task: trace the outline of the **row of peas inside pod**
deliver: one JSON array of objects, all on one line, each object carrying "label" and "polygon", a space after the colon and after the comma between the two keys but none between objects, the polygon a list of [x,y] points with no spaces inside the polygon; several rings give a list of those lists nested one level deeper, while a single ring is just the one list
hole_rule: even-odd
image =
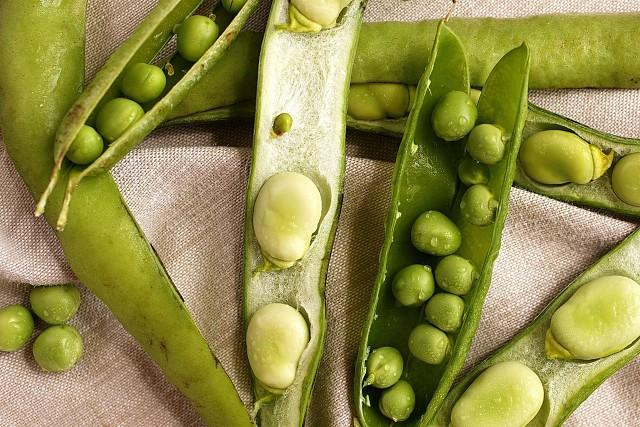
[{"label": "row of peas inside pod", "polygon": [[[478,275],[476,268],[470,260],[456,254],[461,244],[462,235],[456,223],[443,213],[431,209],[418,216],[411,229],[411,241],[416,249],[427,255],[442,257],[435,266],[435,279],[432,266],[419,264],[412,264],[398,271],[393,279],[391,289],[398,305],[414,307],[424,305],[424,322],[416,326],[409,335],[408,347],[412,356],[426,364],[439,365],[448,357],[454,336],[462,324],[465,308],[464,296],[470,292]],[[488,186],[490,171],[488,167],[502,160],[505,154],[505,132],[498,126],[491,124],[476,124],[477,116],[476,102],[466,93],[452,90],[438,100],[431,117],[431,124],[437,136],[447,143],[456,144],[467,137],[465,147],[468,155],[459,163],[458,176],[463,185],[468,187],[458,203],[462,216],[471,224],[483,226],[492,224],[498,203]],[[407,420],[412,414],[415,404],[415,395],[410,383],[401,379],[404,363],[401,353],[393,347],[381,347],[372,351],[367,360],[367,375],[364,385],[384,389],[378,402],[380,411],[388,418],[396,422]]]},{"label": "row of peas inside pod", "polygon": [[[92,163],[103,153],[105,141],[109,144],[116,140],[138,121],[142,118],[145,113],[163,94],[167,85],[167,77],[162,69],[156,65],[145,63],[135,63],[128,66],[123,75],[119,87],[121,96],[107,101],[98,111],[95,118],[95,127],[84,124],[66,154],[67,159],[78,165],[87,165]],[[177,50],[181,57],[190,62],[197,62],[214,43],[220,34],[219,25],[210,17],[199,15],[192,15],[174,28],[177,41]],[[225,0],[222,4],[228,13],[237,13],[246,1]],[[167,73],[172,74],[171,68],[167,67]]]},{"label": "row of peas inside pod", "polygon": [[35,324],[31,311],[44,322],[48,325],[37,337],[33,344],[32,350],[35,361],[44,371],[53,372],[61,372],[71,369],[80,359],[84,350],[82,337],[76,328],[66,324],[77,312],[81,302],[80,291],[74,285],[56,285],[35,287],[30,291],[29,300],[32,311],[19,304],[10,305],[0,309],[0,351],[9,352],[17,351],[26,345],[33,335]]}]

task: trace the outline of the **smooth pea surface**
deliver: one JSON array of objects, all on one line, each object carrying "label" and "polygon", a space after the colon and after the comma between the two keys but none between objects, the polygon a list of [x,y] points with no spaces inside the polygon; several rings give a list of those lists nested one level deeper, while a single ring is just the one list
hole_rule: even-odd
[{"label": "smooth pea surface", "polygon": [[462,239],[460,231],[455,223],[442,213],[437,211],[430,210],[425,212],[418,217],[413,224],[411,231],[411,241],[416,248],[422,252],[433,255],[442,256],[451,254],[458,250]]},{"label": "smooth pea surface", "polygon": [[476,184],[485,184],[489,183],[490,173],[488,166],[477,161],[470,157],[465,157],[460,163],[458,167],[458,177],[464,185],[470,186]]},{"label": "smooth pea surface", "polygon": [[413,264],[399,271],[394,277],[392,284],[392,291],[395,297],[400,304],[406,306],[416,306],[421,304],[433,295],[435,286],[431,268],[427,265]]},{"label": "smooth pea surface", "polygon": [[166,77],[162,69],[155,65],[144,63],[136,63],[127,68],[123,76],[121,83],[121,91],[127,97],[139,103],[144,103],[149,102],[159,97],[162,93],[166,84]]},{"label": "smooth pea surface", "polygon": [[18,350],[28,342],[33,333],[34,327],[34,322],[31,313],[24,306],[15,304],[0,309],[0,351],[11,352]]},{"label": "smooth pea surface", "polygon": [[536,373],[524,364],[512,361],[494,364],[479,375],[456,402],[451,413],[451,427],[524,427],[532,420],[541,408],[544,398],[544,388]]},{"label": "smooth pea surface", "polygon": [[265,256],[276,265],[283,268],[288,267],[303,257],[310,244],[312,234],[317,230],[322,211],[322,199],[319,191],[313,181],[300,173],[292,172],[281,172],[270,177],[261,188],[256,199],[253,214],[253,227],[258,242]]},{"label": "smooth pea surface", "polygon": [[219,34],[219,29],[217,24],[211,19],[207,17],[199,15],[193,15],[186,19],[176,30],[177,40],[177,49],[180,55],[185,59],[192,62],[198,61],[207,50],[213,45]]},{"label": "smooth pea surface", "polygon": [[66,155],[67,158],[72,162],[79,165],[89,164],[99,157],[103,151],[104,147],[104,143],[100,134],[93,128],[87,125],[83,125],[71,145]]},{"label": "smooth pea surface", "polygon": [[428,324],[420,324],[413,329],[410,335],[408,344],[411,354],[418,359],[426,363],[435,365],[443,362],[448,352],[449,346],[449,340],[446,334],[442,331]]},{"label": "smooth pea surface", "polygon": [[464,218],[472,224],[480,226],[488,225],[494,221],[496,211],[498,203],[488,186],[481,184],[476,184],[467,189],[463,195],[460,204],[460,209]]},{"label": "smooth pea surface", "polygon": [[433,129],[437,136],[446,141],[456,141],[461,139],[469,133],[474,127],[477,117],[477,109],[475,104],[468,94],[458,91],[451,91],[443,96],[438,102],[435,107],[432,114],[432,123]]},{"label": "smooth pea surface", "polygon": [[64,323],[74,316],[80,306],[81,298],[79,290],[74,285],[59,285],[55,286],[48,286],[34,287],[31,291],[29,296],[31,308],[38,317],[47,323],[52,325],[56,325]]},{"label": "smooth pea surface", "polygon": [[431,324],[446,332],[452,333],[457,331],[461,326],[464,310],[464,302],[459,296],[448,293],[438,293],[431,298],[427,303],[425,309],[425,317]]},{"label": "smooth pea surface", "polygon": [[369,356],[367,360],[367,377],[364,384],[366,386],[371,386],[382,389],[390,387],[398,382],[402,374],[404,361],[400,352],[393,347],[385,346],[387,347],[381,347],[373,351]]},{"label": "smooth pea surface", "polygon": [[545,346],[549,358],[591,360],[601,358],[622,350],[640,336],[640,284],[627,277],[621,276],[604,276],[583,285],[553,314]]},{"label": "smooth pea surface", "polygon": [[389,389],[388,389],[383,392],[379,402],[379,408],[383,415],[396,422],[400,422],[409,418],[415,407],[415,393],[412,387],[407,381],[401,380]]},{"label": "smooth pea surface", "polygon": [[273,303],[265,306],[256,311],[249,322],[246,335],[247,345],[247,352],[251,368],[257,379],[265,386],[274,391],[284,390],[294,382],[299,359],[309,340],[309,330],[305,319],[299,312],[289,305],[278,303]]},{"label": "smooth pea surface", "polygon": [[60,325],[58,326],[52,326],[43,331],[35,340],[33,346],[33,354],[36,361],[43,370],[51,372],[61,372],[71,369],[78,362],[82,355],[84,349],[82,337],[75,327],[67,325]]},{"label": "smooth pea surface", "polygon": [[131,126],[139,120],[144,115],[144,111],[142,107],[134,101],[124,98],[116,98],[107,102],[98,113],[96,120],[97,130],[107,142],[113,142],[119,137]]},{"label": "smooth pea surface", "polygon": [[625,156],[618,161],[615,165],[612,172],[611,183],[613,190],[618,197],[624,202],[631,205],[640,207],[640,153],[634,153]]},{"label": "smooth pea surface", "polygon": [[503,139],[504,133],[502,129],[492,124],[481,124],[473,128],[468,137],[466,145],[467,152],[478,162],[488,165],[492,165],[500,161],[504,157],[505,151],[505,144]]},{"label": "smooth pea surface", "polygon": [[273,128],[274,133],[279,136],[285,133],[290,131],[293,125],[293,119],[290,114],[286,113],[282,113],[275,117]]},{"label": "smooth pea surface", "polygon": [[435,278],[438,285],[443,290],[456,295],[466,295],[469,291],[478,275],[477,271],[470,261],[458,255],[450,255],[443,258],[437,265],[435,271]]}]

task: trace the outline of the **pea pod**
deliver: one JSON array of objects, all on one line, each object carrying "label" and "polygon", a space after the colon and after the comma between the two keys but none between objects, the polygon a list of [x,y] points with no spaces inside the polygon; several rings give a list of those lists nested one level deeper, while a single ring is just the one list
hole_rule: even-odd
[{"label": "pea pod", "polygon": [[[254,396],[261,426],[294,426],[303,424],[323,345],[326,325],[324,299],[324,287],[328,262],[341,203],[345,160],[345,125],[346,98],[351,67],[365,1],[352,0],[335,27],[310,34],[291,30],[287,24],[288,0],[274,0],[261,52],[252,162],[246,198],[244,245],[244,316],[247,327],[247,348],[254,378]],[[279,332],[286,329],[291,321],[297,325],[291,337]],[[300,326],[302,319],[308,329],[306,335]],[[279,121],[288,114],[285,128]],[[272,313],[273,319],[267,321],[264,313]],[[266,336],[270,336],[269,346],[263,344]],[[299,353],[301,343],[306,344]]]},{"label": "pea pod", "polygon": [[[72,215],[67,228],[57,234],[70,265],[79,280],[100,299],[161,369],[170,381],[189,399],[205,421],[211,425],[250,426],[251,420],[232,383],[202,336],[162,264],[130,213],[115,183],[108,173],[87,179],[78,189],[78,196],[70,208]],[[33,196],[37,199],[47,186],[48,172],[53,165],[52,152],[56,126],[81,90],[83,80],[84,54],[85,1],[42,2],[29,0],[22,2],[0,1],[0,55],[3,59],[0,71],[0,123],[7,152]],[[61,182],[51,194],[52,207],[60,207],[69,167],[64,164]],[[51,226],[55,225],[56,217],[50,209],[45,216]]]},{"label": "pea pod", "polygon": [[[640,353],[640,345],[638,323],[638,290],[633,291],[632,298],[623,297],[624,301],[617,301],[619,308],[635,304],[635,320],[630,323],[623,321],[625,312],[609,313],[619,317],[618,326],[606,322],[613,317],[603,318],[605,326],[614,327],[603,338],[592,338],[590,349],[597,348],[597,343],[610,341],[611,335],[628,334],[634,335],[635,339],[621,350],[587,362],[550,357],[545,350],[545,339],[555,314],[574,303],[571,299],[575,297],[584,305],[584,294],[594,291],[588,288],[600,281],[621,275],[624,282],[635,282],[632,286],[640,286],[640,231],[636,230],[620,244],[581,274],[558,295],[553,300],[533,322],[492,355],[478,364],[474,369],[464,376],[445,398],[442,406],[428,425],[442,427],[450,425],[452,410],[470,384],[490,367],[506,362],[518,362],[526,366],[538,376],[543,386],[545,395],[542,407],[527,426],[560,426],[579,405],[604,381]],[[597,323],[591,323],[589,319],[597,320],[598,311],[603,310],[603,316],[608,316],[607,310],[616,310],[608,304],[612,302],[610,293],[604,292],[605,304],[596,311],[584,312],[573,319],[584,322],[584,328],[590,328],[594,333],[598,331]],[[593,310],[594,306],[587,303],[584,310]]]},{"label": "pea pod", "polygon": [[[505,157],[499,162],[489,167],[490,179],[487,185],[498,202],[494,223],[486,226],[476,226],[464,219],[459,206],[463,190],[457,179],[457,167],[464,155],[463,143],[444,142],[436,138],[430,124],[431,114],[438,99],[451,90],[469,92],[468,70],[461,42],[446,25],[441,25],[425,72],[417,88],[415,105],[411,112],[395,166],[391,206],[387,216],[385,241],[380,258],[380,265],[356,363],[355,388],[355,406],[360,422],[367,426],[380,426],[390,424],[375,407],[380,395],[375,389],[363,386],[366,370],[365,365],[370,349],[386,346],[398,348],[406,361],[403,377],[415,389],[416,407],[406,425],[424,425],[433,415],[440,405],[462,365],[479,321],[482,304],[490,283],[492,266],[498,252],[501,231],[505,220],[510,189],[525,115],[529,58],[528,49],[524,45],[508,53],[496,66],[488,79],[478,106],[478,122],[500,125],[509,137]],[[424,210],[434,210],[446,213],[460,228],[461,244],[457,254],[471,261],[479,275],[472,289],[464,297],[463,321],[457,332],[449,335],[450,343],[449,355],[439,364],[428,364],[416,359],[409,351],[419,337],[408,343],[412,328],[421,323],[423,308],[402,307],[396,303],[391,291],[391,283],[395,273],[409,264],[429,262],[433,267],[437,258],[423,255],[415,249],[408,235],[414,219]],[[422,328],[431,332],[427,339],[442,341],[434,327],[422,323]],[[439,363],[439,356],[432,361]]]},{"label": "pea pod", "polygon": [[[106,106],[108,101],[116,97],[119,83],[126,68],[132,64],[151,61],[173,34],[174,26],[187,18],[200,4],[202,0],[161,0],[136,29],[133,34],[111,57],[71,107],[61,122],[56,135],[53,154],[55,160],[48,186],[42,194],[36,206],[36,216],[44,212],[48,199],[56,185],[67,153],[80,130],[91,117],[99,106]],[[116,134],[115,138],[104,152],[90,164],[83,166],[76,166],[67,181],[67,186],[57,222],[56,228],[61,230],[65,227],[71,197],[81,180],[89,176],[94,176],[107,171],[165,119],[171,110],[183,100],[191,89],[207,74],[226,51],[258,5],[258,0],[249,0],[217,40],[176,84],[144,114],[137,121]]]}]

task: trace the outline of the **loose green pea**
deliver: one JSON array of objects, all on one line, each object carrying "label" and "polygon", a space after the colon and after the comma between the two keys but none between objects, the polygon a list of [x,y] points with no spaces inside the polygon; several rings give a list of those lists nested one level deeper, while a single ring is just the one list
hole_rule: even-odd
[{"label": "loose green pea", "polygon": [[435,271],[435,279],[439,287],[445,291],[449,292],[456,295],[466,295],[472,287],[474,282],[478,276],[476,269],[470,261],[458,255],[450,255],[443,258],[437,265]]},{"label": "loose green pea", "polygon": [[309,329],[305,319],[297,310],[287,304],[273,303],[264,306],[257,310],[251,318],[247,328],[246,341],[248,357],[252,371],[261,384],[273,392],[277,393],[281,392],[293,383],[300,358],[309,341]]},{"label": "loose green pea", "polygon": [[411,385],[406,380],[400,380],[393,386],[382,393],[379,402],[379,408],[383,415],[395,422],[399,422],[407,420],[411,415],[415,407],[415,393]]},{"label": "loose green pea", "polygon": [[177,49],[180,55],[188,61],[195,62],[199,60],[209,48],[213,45],[219,34],[219,29],[217,24],[211,19],[205,16],[197,15],[189,16],[176,30],[177,40]]},{"label": "loose green pea", "polygon": [[54,286],[50,286],[34,287],[31,291],[29,296],[31,307],[35,314],[41,319],[47,323],[53,325],[63,324],[76,314],[81,302],[81,298],[79,290],[74,285],[58,285]]},{"label": "loose green pea", "polygon": [[282,113],[275,117],[273,128],[273,132],[278,136],[282,135],[287,132],[291,130],[293,124],[293,120],[290,114],[286,113]]},{"label": "loose green pea", "polygon": [[467,152],[476,160],[481,163],[488,165],[492,165],[497,163],[503,159],[505,153],[504,132],[500,127],[490,124],[481,124],[473,128],[467,139],[466,148]]},{"label": "loose green pea", "polygon": [[144,103],[149,102],[159,97],[162,93],[166,85],[166,77],[162,69],[154,65],[145,63],[137,63],[128,67],[124,74],[121,83],[121,91],[127,97],[139,103]]},{"label": "loose green pea", "polygon": [[613,168],[611,184],[614,192],[623,202],[631,205],[640,207],[640,153],[634,153],[625,156],[618,161]]},{"label": "loose green pea", "polygon": [[446,141],[456,141],[461,139],[469,133],[474,127],[477,117],[477,109],[473,101],[468,94],[458,91],[451,91],[443,96],[438,102],[435,107],[432,114],[432,124],[435,134],[440,138]]},{"label": "loose green pea", "polygon": [[559,130],[548,130],[536,133],[525,140],[522,144],[519,155],[520,163],[525,173],[533,180],[543,184],[556,185],[567,183],[586,184],[602,176],[611,165],[613,158],[613,153],[605,154],[597,147],[588,143],[578,136],[570,132]]},{"label": "loose green pea", "polygon": [[247,1],[248,0],[222,0],[222,4],[225,10],[233,14],[237,14],[242,8]]},{"label": "loose green pea", "polygon": [[470,157],[465,157],[460,163],[458,167],[458,177],[464,185],[469,186],[476,184],[485,184],[489,183],[490,173],[488,166],[477,161]]},{"label": "loose green pea", "polygon": [[282,268],[290,267],[303,257],[309,247],[313,233],[317,230],[322,213],[322,200],[321,195],[315,183],[304,175],[294,172],[280,172],[267,179],[257,195],[253,213],[253,226],[256,237],[264,256],[275,265]]},{"label": "loose green pea", "polygon": [[515,426],[523,427],[529,424],[540,410],[544,400],[544,388],[537,374],[524,364],[514,361],[509,361],[496,364],[488,368],[475,379],[456,402],[451,411],[451,427],[492,427]]},{"label": "loose green pea", "polygon": [[144,111],[142,107],[134,101],[124,98],[116,98],[107,102],[98,113],[96,123],[98,131],[107,142],[112,142],[119,138],[125,131],[143,117]]},{"label": "loose green pea", "polygon": [[449,340],[446,334],[442,331],[428,324],[420,324],[414,328],[410,334],[408,346],[412,355],[418,359],[428,364],[436,365],[442,363],[447,355],[449,350]]},{"label": "loose green pea", "polygon": [[427,320],[433,325],[446,332],[452,333],[457,331],[461,325],[464,311],[464,301],[458,296],[447,293],[437,293],[427,303],[425,309],[425,315]]},{"label": "loose green pea", "polygon": [[83,125],[66,153],[66,157],[72,162],[79,165],[89,164],[96,160],[102,153],[104,148],[103,140],[99,133],[93,128],[87,125]]},{"label": "loose green pea", "polygon": [[435,286],[432,271],[430,267],[426,265],[413,264],[400,270],[394,277],[392,284],[392,292],[399,303],[404,306],[416,306],[421,304],[433,295]]},{"label": "loose green pea", "polygon": [[430,210],[425,212],[418,217],[413,224],[411,232],[411,239],[414,246],[422,252],[433,255],[439,256],[443,256],[451,254],[457,251],[461,243],[461,234],[456,224],[445,215],[437,211]]},{"label": "loose green pea", "polygon": [[396,349],[392,347],[380,347],[372,352],[367,359],[367,377],[364,384],[365,387],[370,385],[376,388],[382,389],[390,387],[397,383],[401,376],[403,371],[404,362],[401,353]]},{"label": "loose green pea", "polygon": [[612,275],[600,277],[581,286],[552,316],[545,342],[547,357],[553,359],[567,359],[590,360],[601,358],[619,352],[640,337],[640,284],[628,277]]},{"label": "loose green pea", "polygon": [[472,224],[480,226],[488,225],[494,221],[495,217],[495,213],[499,203],[495,198],[488,186],[481,184],[477,184],[468,188],[463,195],[460,204],[461,213],[466,220]]},{"label": "loose green pea", "polygon": [[57,326],[52,326],[43,331],[36,339],[33,345],[33,354],[36,361],[43,370],[51,372],[61,372],[71,369],[78,362],[82,355],[84,347],[82,338],[77,329],[69,325],[59,325]]},{"label": "loose green pea", "polygon": [[12,352],[17,350],[24,346],[29,340],[33,333],[34,327],[34,321],[32,316],[28,309],[21,305],[15,305],[4,307],[0,310],[0,351],[8,352]]}]

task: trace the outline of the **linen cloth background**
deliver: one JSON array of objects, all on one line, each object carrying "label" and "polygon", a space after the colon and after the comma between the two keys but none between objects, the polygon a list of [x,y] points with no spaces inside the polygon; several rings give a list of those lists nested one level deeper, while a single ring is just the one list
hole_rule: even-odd
[{"label": "linen cloth background", "polygon": [[[247,406],[252,404],[241,321],[241,245],[244,193],[252,131],[252,121],[158,130],[144,144],[128,156],[112,171],[131,209],[180,290],[203,333],[232,378]],[[197,414],[97,299],[83,289],[83,305],[72,322],[83,334],[86,350],[82,362],[69,373],[54,375],[40,372],[32,358],[30,344],[16,354],[0,353],[0,426],[201,426]],[[514,188],[500,253],[480,326],[466,365],[470,366],[499,347],[536,316],[559,290],[632,231],[638,223],[567,205]],[[352,383],[354,360],[376,270],[390,188],[390,181],[397,142],[386,137],[349,133],[344,204],[329,269],[327,292],[329,322],[327,340],[307,421],[310,426],[349,426],[352,422]],[[27,301],[29,284],[40,285],[74,280],[51,229],[32,216],[33,203],[0,143],[0,306]],[[531,93],[533,102],[605,131],[640,138],[640,90],[575,90]],[[640,418],[640,360],[636,360],[605,382],[571,417],[567,426],[638,426]],[[86,74],[91,77],[112,51],[126,38],[155,2],[151,0],[89,0]],[[505,17],[558,12],[611,12],[640,11],[640,1],[552,0],[461,0],[455,15]],[[366,13],[368,21],[435,18],[443,16],[449,6],[446,0],[370,0]],[[268,13],[265,3],[250,25],[258,29]]]}]

